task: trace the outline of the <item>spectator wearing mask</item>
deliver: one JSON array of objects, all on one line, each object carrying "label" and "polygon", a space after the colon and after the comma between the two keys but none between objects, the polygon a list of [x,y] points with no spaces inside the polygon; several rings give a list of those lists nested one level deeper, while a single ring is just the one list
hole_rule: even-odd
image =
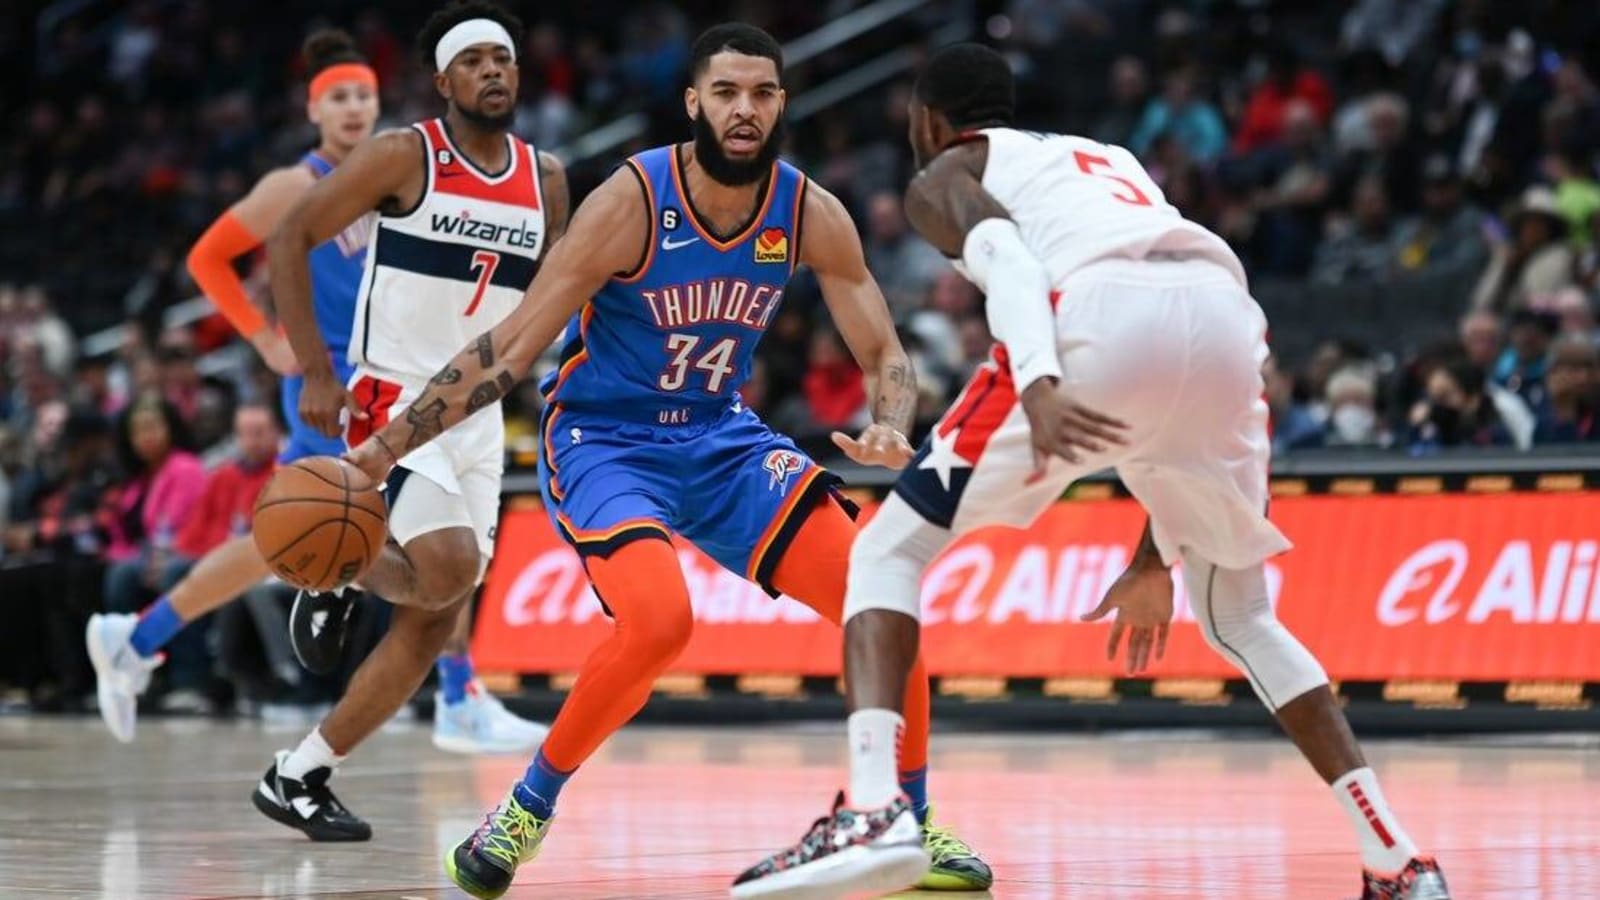
[{"label": "spectator wearing mask", "polygon": [[1358,184],[1353,201],[1353,222],[1341,232],[1329,238],[1317,249],[1312,266],[1311,281],[1323,284],[1371,283],[1384,280],[1390,273],[1396,254],[1397,229],[1391,213],[1388,195],[1382,180],[1368,177]]},{"label": "spectator wearing mask", "polygon": [[1407,442],[1412,454],[1433,452],[1440,448],[1510,446],[1513,440],[1487,393],[1488,382],[1484,370],[1463,359],[1456,359],[1434,369],[1428,377],[1425,397],[1414,406],[1410,416],[1410,431]]},{"label": "spectator wearing mask", "polygon": [[1512,316],[1508,329],[1508,345],[1497,360],[1491,372],[1492,383],[1521,396],[1530,409],[1539,409],[1544,405],[1550,345],[1559,330],[1559,321],[1553,314],[1522,309]]},{"label": "spectator wearing mask", "polygon": [[174,538],[197,504],[206,482],[202,463],[189,449],[188,430],[173,406],[154,395],[141,396],[121,417],[117,426],[117,449],[126,475],[115,500],[105,585],[106,610],[131,613],[156,597],[170,567],[176,562]]},{"label": "spectator wearing mask", "polygon": [[1559,339],[1551,349],[1547,381],[1546,403],[1540,408],[1534,438],[1535,444],[1568,443],[1600,441],[1600,423],[1596,420],[1600,409],[1600,349],[1580,336],[1568,335]]},{"label": "spectator wearing mask", "polygon": [[1128,142],[1128,148],[1137,155],[1145,156],[1160,137],[1169,136],[1184,150],[1190,159],[1203,164],[1215,161],[1227,147],[1226,127],[1220,114],[1214,106],[1198,95],[1197,75],[1192,67],[1184,66],[1171,71],[1164,80],[1162,94],[1150,101]]},{"label": "spectator wearing mask", "polygon": [[1510,236],[1495,247],[1489,265],[1474,289],[1472,308],[1506,314],[1518,309],[1539,305],[1575,281],[1575,254],[1566,241],[1567,224],[1549,187],[1535,186],[1526,190],[1510,222]]},{"label": "spectator wearing mask", "polygon": [[[154,589],[163,594],[171,590],[202,557],[231,538],[248,533],[256,499],[272,474],[282,435],[272,409],[262,404],[245,404],[235,412],[233,424],[234,454],[207,477],[204,491],[176,534],[171,554]],[[166,706],[195,710],[210,670],[205,637],[209,627],[209,616],[193,621],[164,649],[169,659],[164,670],[171,692],[165,699]]]},{"label": "spectator wearing mask", "polygon": [[1377,376],[1370,365],[1355,365],[1340,369],[1329,378],[1326,390],[1326,402],[1329,412],[1325,438],[1326,447],[1375,447],[1385,445],[1387,436],[1380,431],[1377,409]]},{"label": "spectator wearing mask", "polygon": [[1424,164],[1421,214],[1400,225],[1396,239],[1398,247],[1397,264],[1401,271],[1473,271],[1482,266],[1488,252],[1483,235],[1483,213],[1465,202],[1461,183],[1449,158],[1443,155],[1435,155]]}]

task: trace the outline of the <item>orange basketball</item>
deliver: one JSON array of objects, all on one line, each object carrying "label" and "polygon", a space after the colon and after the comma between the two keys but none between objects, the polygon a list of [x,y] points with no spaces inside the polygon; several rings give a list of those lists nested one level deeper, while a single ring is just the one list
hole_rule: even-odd
[{"label": "orange basketball", "polygon": [[363,473],[343,460],[329,455],[301,459],[278,469],[259,496],[254,511],[253,530],[254,542],[275,575],[298,588],[321,592],[341,587],[359,578],[376,559],[387,537],[386,505],[378,490]]}]

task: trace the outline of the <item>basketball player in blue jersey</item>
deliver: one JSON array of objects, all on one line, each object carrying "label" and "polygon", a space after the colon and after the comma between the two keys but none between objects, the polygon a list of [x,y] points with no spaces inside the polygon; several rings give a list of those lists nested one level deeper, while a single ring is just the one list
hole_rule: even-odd
[{"label": "basketball player in blue jersey", "polygon": [[[781,50],[769,34],[732,23],[707,30],[692,48],[693,83],[684,93],[695,141],[646,151],[629,159],[580,206],[567,237],[552,251],[517,310],[448,363],[407,410],[351,451],[350,458],[374,478],[511,389],[565,326],[559,369],[546,379],[541,468],[545,500],[559,530],[575,547],[617,628],[586,662],[528,773],[476,831],[445,859],[452,881],[476,897],[495,898],[508,888],[518,864],[535,855],[553,818],[558,792],[577,767],[645,704],[654,681],[682,651],[693,625],[689,593],[669,536],[681,534],[731,570],[839,621],[854,522],[833,488],[838,482],[741,404],[738,391],[796,265],[812,267],[836,325],[873,384],[872,423],[858,438],[835,434],[834,441],[857,462],[902,468],[912,455],[906,439],[916,399],[914,377],[878,288],[865,266],[859,236],[839,200],[776,158],[782,125]],[[918,854],[931,887],[983,889],[993,880],[987,866],[948,830],[926,823],[927,683],[925,674],[907,687],[907,727],[899,766],[904,793],[873,815],[889,817]]]},{"label": "basketball player in blue jersey", "polygon": [[[558,162],[509,134],[518,89],[515,56],[522,24],[495,5],[474,0],[446,5],[425,23],[417,45],[447,106],[444,116],[373,136],[354,147],[334,171],[308,188],[268,241],[273,297],[306,379],[297,412],[317,432],[332,439],[340,434],[344,414],[355,439],[408,402],[435,367],[479,329],[498,323],[519,301],[544,248],[558,238],[565,225],[568,204],[564,171]],[[260,812],[317,840],[367,840],[372,830],[334,797],[328,782],[344,758],[409,700],[457,626],[492,553],[504,452],[499,409],[485,409],[453,444],[444,440],[407,459],[385,485],[390,542],[361,584],[395,606],[388,631],[355,672],[341,701],[293,751],[279,751],[252,796]],[[348,349],[356,370],[348,378],[331,354],[315,308],[316,278],[310,253],[357,224],[367,222],[370,238]],[[336,656],[337,641],[319,642],[318,618],[337,633],[348,612],[325,596],[296,604],[296,617],[312,604],[311,628],[293,633],[300,656]]]}]

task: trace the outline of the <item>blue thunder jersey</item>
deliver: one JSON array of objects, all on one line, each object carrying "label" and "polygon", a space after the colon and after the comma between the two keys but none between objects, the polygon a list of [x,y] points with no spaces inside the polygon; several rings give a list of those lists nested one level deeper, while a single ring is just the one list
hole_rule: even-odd
[{"label": "blue thunder jersey", "polygon": [[[348,382],[354,369],[346,359],[374,216],[370,213],[353,223],[337,236],[313,248],[308,255],[313,311],[333,362],[335,372],[341,381]],[[314,455],[339,455],[345,448],[343,438],[326,436],[299,421],[298,408],[304,381],[302,376],[295,375],[282,378],[281,405],[290,432],[278,460],[283,463]],[[333,170],[333,164],[312,150],[300,160],[319,179]]]},{"label": "blue thunder jersey", "polygon": [[[364,271],[367,247],[372,233],[374,214],[368,214],[347,226],[341,233],[312,249],[308,256],[313,306],[319,329],[332,355],[341,363],[345,360],[352,333],[357,298]],[[320,179],[332,171],[335,165],[312,150],[300,161]]]},{"label": "blue thunder jersey", "polygon": [[643,186],[651,221],[649,242],[637,269],[612,278],[567,325],[558,367],[540,385],[550,402],[575,411],[603,412],[646,423],[674,425],[705,421],[729,407],[749,373],[757,343],[775,317],[798,255],[798,233],[806,176],[785,162],[775,162],[757,212],[743,230],[726,240],[718,240],[697,217],[685,195],[682,165],[675,145],[646,150],[625,162]]}]

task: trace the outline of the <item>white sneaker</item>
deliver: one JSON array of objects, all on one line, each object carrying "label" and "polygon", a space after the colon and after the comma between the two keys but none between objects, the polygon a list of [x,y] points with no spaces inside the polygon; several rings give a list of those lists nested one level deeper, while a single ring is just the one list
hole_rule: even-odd
[{"label": "white sneaker", "polygon": [[441,694],[436,692],[433,743],[440,749],[465,754],[526,752],[540,744],[548,732],[548,726],[522,719],[512,713],[478,681],[473,681],[463,702],[446,705]]},{"label": "white sneaker", "polygon": [[129,641],[139,617],[133,614],[95,614],[90,618],[86,631],[87,650],[96,673],[99,712],[114,737],[124,743],[131,742],[135,734],[138,696],[148,688],[152,672],[162,664],[164,657],[144,658],[134,651]]}]

